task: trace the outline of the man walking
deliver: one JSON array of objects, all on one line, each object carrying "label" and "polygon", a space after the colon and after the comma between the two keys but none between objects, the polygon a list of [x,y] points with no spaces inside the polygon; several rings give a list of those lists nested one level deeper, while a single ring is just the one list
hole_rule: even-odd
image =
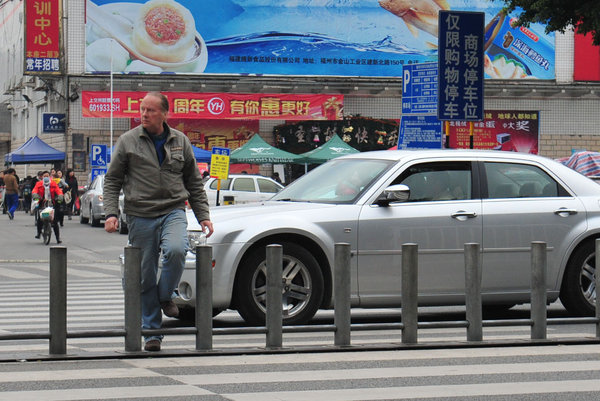
[{"label": "man walking", "polygon": [[[106,214],[105,229],[108,233],[118,230],[118,197],[122,187],[125,196],[124,209],[128,223],[130,244],[141,249],[142,284],[142,329],[157,329],[161,327],[162,317],[161,309],[169,317],[176,317],[179,311],[171,299],[174,290],[178,284],[184,268],[188,244],[187,239],[186,201],[188,201],[199,223],[209,236],[213,233],[213,226],[209,216],[209,205],[189,139],[183,133],[168,126],[166,122],[169,108],[168,100],[162,93],[150,92],[141,101],[141,125],[123,134],[115,146],[104,182],[104,205]],[[160,351],[162,336],[145,337],[145,351]],[[158,261],[162,250],[163,261],[161,275],[157,283]]]},{"label": "man walking", "polygon": [[17,179],[15,176],[16,172],[14,168],[9,168],[4,172],[5,194],[5,200],[8,217],[12,220],[19,203],[19,187]]}]

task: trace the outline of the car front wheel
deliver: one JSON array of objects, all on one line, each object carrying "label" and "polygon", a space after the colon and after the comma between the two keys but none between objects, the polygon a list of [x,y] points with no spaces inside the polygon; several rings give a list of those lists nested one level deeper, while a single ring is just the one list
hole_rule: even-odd
[{"label": "car front wheel", "polygon": [[96,219],[93,213],[92,207],[90,205],[90,218],[92,227],[99,227],[101,224],[100,218]]},{"label": "car front wheel", "polygon": [[[323,275],[315,258],[304,248],[294,243],[282,243],[283,253],[283,269],[282,276],[283,288],[282,292],[283,302],[283,324],[286,325],[306,323],[312,318],[321,305],[324,289]],[[254,250],[242,263],[234,288],[238,312],[249,325],[264,325],[266,314],[266,249],[262,247]]]},{"label": "car front wheel", "polygon": [[89,218],[88,217],[84,217],[83,213],[80,209],[80,223],[83,224],[88,224],[89,220]]},{"label": "car front wheel", "polygon": [[567,267],[564,275],[560,292],[560,300],[568,311],[575,316],[589,316],[595,313],[596,292],[595,279],[596,268],[595,263],[595,246],[594,242],[587,242],[577,249],[572,256]]}]

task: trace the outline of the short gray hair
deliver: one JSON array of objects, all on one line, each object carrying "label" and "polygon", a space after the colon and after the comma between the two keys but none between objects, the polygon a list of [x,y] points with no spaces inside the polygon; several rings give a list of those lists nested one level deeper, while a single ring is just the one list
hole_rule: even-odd
[{"label": "short gray hair", "polygon": [[159,98],[161,102],[161,107],[163,112],[168,112],[169,110],[169,102],[167,97],[163,94],[157,91],[155,91],[147,93],[147,96],[151,96]]}]

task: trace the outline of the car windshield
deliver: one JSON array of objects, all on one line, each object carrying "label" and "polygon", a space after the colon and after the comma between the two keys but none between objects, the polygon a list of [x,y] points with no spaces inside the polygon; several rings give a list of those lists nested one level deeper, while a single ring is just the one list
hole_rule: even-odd
[{"label": "car windshield", "polygon": [[293,182],[270,200],[281,201],[313,202],[320,203],[352,203],[362,195],[380,175],[388,169],[395,162],[387,160],[381,160],[353,158],[349,159],[335,159],[320,166]]}]

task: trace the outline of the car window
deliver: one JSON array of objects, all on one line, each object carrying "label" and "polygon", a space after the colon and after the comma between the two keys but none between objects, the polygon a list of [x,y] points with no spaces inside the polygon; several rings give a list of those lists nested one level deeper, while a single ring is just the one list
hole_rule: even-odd
[{"label": "car window", "polygon": [[[224,179],[226,180],[221,180],[221,185],[220,190],[228,190],[230,186],[231,182],[231,179]],[[210,189],[217,190],[218,179],[213,179],[209,186]]]},{"label": "car window", "polygon": [[269,180],[260,178],[256,180],[259,188],[259,192],[264,193],[275,193],[279,192],[280,188],[277,184]]},{"label": "car window", "polygon": [[379,160],[355,158],[345,159],[334,159],[317,167],[308,174],[302,176],[276,194],[271,200],[279,200],[305,202],[314,202],[338,204],[350,204],[359,198],[369,188],[376,182],[378,178],[394,165],[394,160]]},{"label": "car window", "polygon": [[255,187],[254,180],[253,178],[236,178],[233,182],[232,190],[237,191],[251,192],[255,192],[256,191]]},{"label": "car window", "polygon": [[91,190],[92,189],[98,189],[102,187],[103,176],[101,175],[100,175],[96,177],[92,184]]},{"label": "car window", "polygon": [[472,193],[472,175],[470,162],[441,162],[437,163],[423,163],[414,165],[405,170],[392,184],[403,184],[408,186],[410,190],[410,195],[408,201],[416,202],[421,201],[462,200],[467,199],[471,199]]},{"label": "car window", "polygon": [[517,198],[540,197],[555,197],[564,192],[555,180],[539,167],[531,165],[514,163],[507,163],[485,162],[485,168],[487,180],[488,193],[490,198]]}]

